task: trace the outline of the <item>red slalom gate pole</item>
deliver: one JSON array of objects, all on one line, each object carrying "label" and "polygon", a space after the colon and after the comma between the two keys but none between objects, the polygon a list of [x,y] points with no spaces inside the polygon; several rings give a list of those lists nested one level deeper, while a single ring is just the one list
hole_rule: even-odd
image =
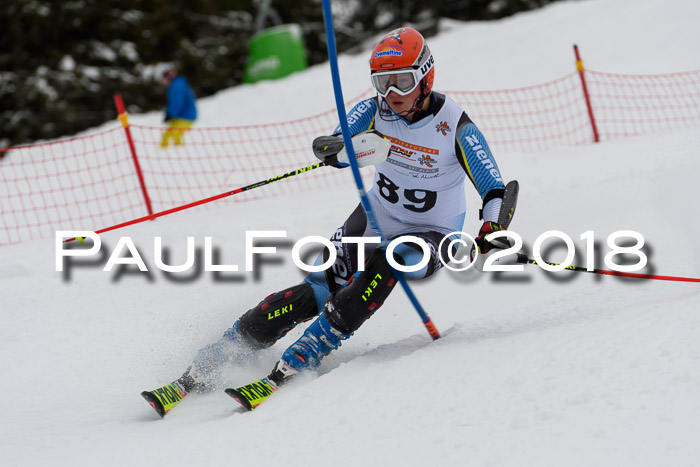
[{"label": "red slalom gate pole", "polygon": [[585,79],[583,62],[581,58],[579,52],[578,47],[575,43],[573,46],[575,54],[577,70],[578,70],[582,85],[584,96],[586,103],[594,138],[594,142],[599,142],[599,136],[591,103],[590,98]]},{"label": "red slalom gate pole", "polygon": [[128,122],[128,114],[125,109],[121,94],[114,94],[114,99],[118,114],[118,117],[124,128],[127,140],[135,167],[142,192],[146,206],[148,214],[152,215],[153,213],[151,201],[146,188],[145,182],[139,162],[131,134]]},{"label": "red slalom gate pole", "polygon": [[[320,162],[309,166],[300,168],[296,170],[261,181],[207,198],[149,215],[118,224],[95,231],[94,233],[98,234],[114,230],[160,217],[187,209],[250,190],[303,173],[325,166],[325,162]],[[65,239],[64,244],[76,240],[76,237]]]},{"label": "red slalom gate pole", "polygon": [[[595,274],[646,279],[670,281],[691,282],[700,283],[700,278],[693,278],[673,276],[659,275],[643,274],[597,269],[589,270],[583,267],[570,265],[565,268],[567,270],[590,273]],[[537,261],[519,253],[517,257],[517,262],[521,264],[529,264],[538,265]],[[551,266],[559,266],[559,264],[547,262],[545,263]]]}]

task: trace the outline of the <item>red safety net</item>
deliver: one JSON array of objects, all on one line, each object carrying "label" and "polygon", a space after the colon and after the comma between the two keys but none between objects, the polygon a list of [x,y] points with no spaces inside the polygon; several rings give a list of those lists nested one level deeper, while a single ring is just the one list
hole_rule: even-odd
[{"label": "red safety net", "polygon": [[[53,236],[56,230],[97,230],[147,215],[145,203],[124,129],[119,126],[95,134],[54,142],[7,149],[0,165],[0,246]],[[157,212],[209,197],[298,169],[316,162],[310,150],[312,139],[333,130],[338,122],[335,109],[318,115],[280,123],[212,128],[193,127],[184,136],[184,144],[161,149],[160,143],[164,128],[130,125],[131,132],[153,210]],[[494,153],[544,150],[559,146],[581,145],[593,141],[593,133],[578,72],[553,81],[519,89],[484,91],[447,91],[448,95],[464,108],[486,137]],[[585,75],[601,141],[627,136],[668,131],[700,125],[700,75],[699,71],[647,76],[614,74],[586,71]],[[216,203],[232,203],[322,189],[352,182],[351,172],[322,168],[221,200]],[[374,94],[368,90],[348,103],[348,107]]]},{"label": "red safety net", "polygon": [[[192,128],[183,135],[184,143],[180,146],[172,145],[164,150],[159,146],[163,128],[134,125],[130,126],[154,212],[161,211],[293,171],[318,162],[311,150],[311,143],[315,137],[332,132],[337,124],[337,114],[334,109],[319,115],[281,123],[215,128]],[[352,175],[331,168],[321,168],[262,188],[248,191],[219,201],[233,203],[316,190],[352,181]]]},{"label": "red safety net", "polygon": [[[120,126],[95,134],[49,143],[9,148],[0,163],[0,247],[24,241],[52,237],[57,230],[83,230],[94,231],[148,215],[143,195],[124,129]],[[337,126],[337,111],[331,109],[321,114],[293,121],[268,124],[213,128],[194,127],[185,133],[182,145],[160,148],[164,128],[133,125],[129,127],[154,213],[203,199],[284,174],[318,162],[311,151],[311,143],[316,136],[328,134]],[[351,172],[328,168],[319,169],[219,200],[218,205],[316,190],[353,182]],[[369,96],[367,92],[347,103],[349,107]]]},{"label": "red safety net", "polygon": [[629,75],[615,74],[586,70],[585,75],[601,140],[605,140],[645,134],[656,134],[681,129],[700,126],[700,70],[668,74],[646,75]]},{"label": "red safety net", "polygon": [[49,237],[57,230],[91,230],[112,223],[116,219],[130,219],[144,214],[144,205],[138,181],[122,126],[92,135],[55,142],[13,148],[7,151],[0,163],[0,246]]},{"label": "red safety net", "polygon": [[584,144],[592,141],[591,128],[582,91],[580,79],[575,72],[561,78],[542,84],[516,89],[485,91],[451,91],[447,93],[458,104],[466,110],[472,120],[484,134],[494,153],[520,151],[530,152],[554,147]]}]

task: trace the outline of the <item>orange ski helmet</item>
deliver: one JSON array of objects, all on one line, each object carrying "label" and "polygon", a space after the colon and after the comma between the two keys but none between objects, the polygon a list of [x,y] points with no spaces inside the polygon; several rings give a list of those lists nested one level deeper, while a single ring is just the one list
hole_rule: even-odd
[{"label": "orange ski helmet", "polygon": [[378,94],[385,98],[391,90],[401,95],[405,95],[411,92],[420,85],[422,90],[421,97],[427,97],[432,89],[434,78],[434,62],[433,57],[422,35],[416,30],[409,27],[395,29],[384,36],[376,45],[372,51],[370,63],[372,83]]}]

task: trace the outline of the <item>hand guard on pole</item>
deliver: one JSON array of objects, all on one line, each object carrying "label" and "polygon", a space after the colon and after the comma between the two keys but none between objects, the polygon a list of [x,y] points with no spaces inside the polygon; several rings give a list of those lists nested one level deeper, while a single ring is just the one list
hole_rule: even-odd
[{"label": "hand guard on pole", "polygon": [[[375,130],[367,130],[352,136],[352,141],[356,156],[356,160],[359,168],[381,163],[387,159],[391,148],[391,143]],[[334,136],[322,136],[315,139],[312,144],[313,151],[317,158],[326,164],[338,168],[344,168],[349,166],[349,161],[347,152],[342,137],[333,135]]]}]

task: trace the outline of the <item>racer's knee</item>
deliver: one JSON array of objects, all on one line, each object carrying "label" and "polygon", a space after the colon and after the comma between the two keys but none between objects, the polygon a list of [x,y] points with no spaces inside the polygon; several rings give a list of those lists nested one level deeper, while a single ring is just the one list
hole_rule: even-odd
[{"label": "racer's knee", "polygon": [[[423,261],[425,254],[421,247],[413,243],[400,243],[393,251],[393,255],[396,262],[403,266],[412,267],[417,265]],[[423,266],[416,270],[402,272],[403,276],[406,280],[417,280],[425,278],[433,272],[433,268],[430,267],[432,259],[431,257],[428,262]]]},{"label": "racer's knee", "polygon": [[[328,282],[328,276],[327,271],[317,271],[313,272],[310,272],[306,277],[303,282],[308,284],[312,287],[318,310],[322,310],[327,299],[330,293],[330,288]],[[320,253],[313,266],[317,266],[323,263],[324,258],[323,257],[324,253]]]},{"label": "racer's knee", "polygon": [[279,339],[296,325],[318,315],[319,311],[311,284],[304,282],[295,286],[270,295],[238,319],[237,326],[241,338],[245,343],[254,348],[266,348],[271,346]]},{"label": "racer's knee", "polygon": [[361,326],[374,312],[381,307],[388,296],[395,286],[396,280],[386,259],[384,248],[377,248],[368,259],[364,271],[356,274],[347,285],[329,297],[324,308],[324,313],[331,324],[344,334],[351,334]]},{"label": "racer's knee", "polygon": [[425,231],[427,232],[410,233],[406,235],[418,238],[422,242],[408,241],[399,243],[393,250],[393,257],[397,263],[407,267],[412,267],[424,262],[423,266],[415,270],[402,272],[403,277],[407,280],[418,280],[423,279],[432,275],[443,266],[443,258],[449,258],[448,251],[451,247],[453,255],[456,251],[456,247],[450,246],[450,242],[444,241],[444,236],[438,232],[434,231]]}]

